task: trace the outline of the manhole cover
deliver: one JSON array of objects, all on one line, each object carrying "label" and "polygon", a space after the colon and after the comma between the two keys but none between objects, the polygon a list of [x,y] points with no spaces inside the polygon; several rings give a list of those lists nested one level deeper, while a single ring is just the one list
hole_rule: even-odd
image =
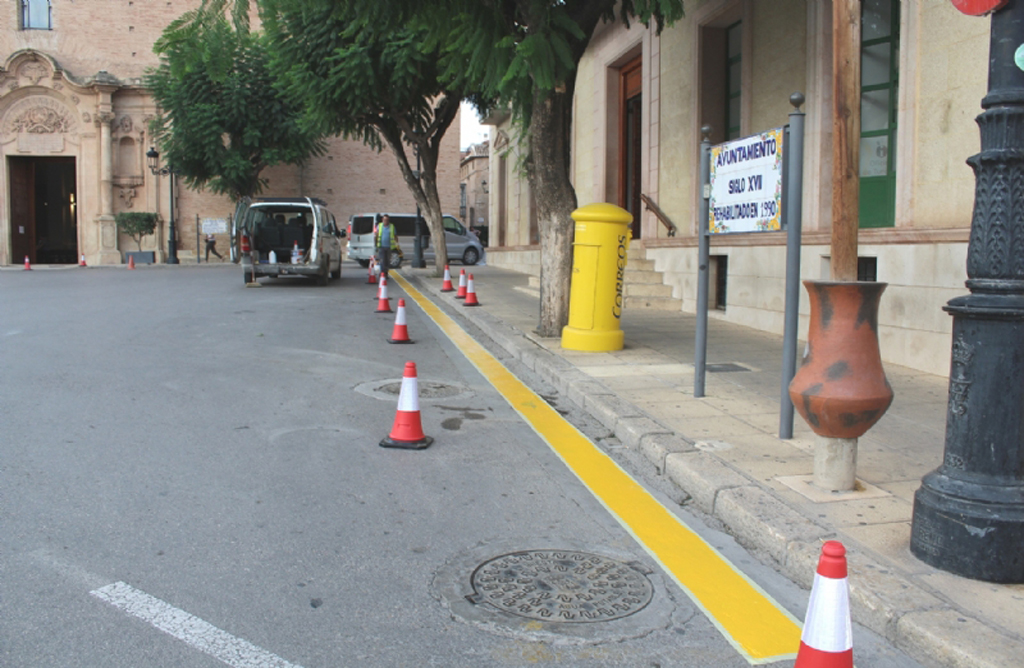
[{"label": "manhole cover", "polygon": [[540,621],[556,621],[564,623],[586,623],[610,621],[634,614],[649,604],[655,592],[650,580],[634,566],[598,555],[580,552],[556,550],[532,550],[501,555],[482,564],[472,573],[471,584],[475,593],[468,597],[472,603],[489,604],[507,613]]},{"label": "manhole cover", "polygon": [[[439,398],[447,398],[460,395],[465,392],[464,388],[454,386],[435,382],[417,380],[418,394],[420,398],[426,398],[430,399]],[[387,383],[374,388],[375,391],[396,396],[400,394],[401,386],[401,381]]]},{"label": "manhole cover", "polygon": [[[697,613],[689,601],[676,601],[657,570],[647,566],[633,555],[606,544],[598,551],[591,551],[589,544],[539,535],[480,543],[451,557],[435,574],[431,584],[431,592],[447,609],[454,618],[495,634],[529,641],[563,645],[582,645],[614,642],[643,637],[655,631],[683,625]],[[524,550],[523,541],[528,540],[532,547]]]},{"label": "manhole cover", "polygon": [[[417,382],[418,396],[421,400],[446,400],[455,397],[469,396],[473,394],[464,386],[453,383],[445,383],[418,378]],[[381,379],[364,382],[352,388],[357,392],[380,400],[392,402],[396,400],[401,391],[402,379]]]}]

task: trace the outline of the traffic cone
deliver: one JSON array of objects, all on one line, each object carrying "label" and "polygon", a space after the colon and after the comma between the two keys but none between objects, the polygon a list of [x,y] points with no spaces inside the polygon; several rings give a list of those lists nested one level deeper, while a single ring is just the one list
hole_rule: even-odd
[{"label": "traffic cone", "polygon": [[449,269],[449,265],[445,265],[443,279],[442,292],[451,292],[455,290],[453,286]]},{"label": "traffic cone", "polygon": [[375,278],[375,263],[373,259],[371,259],[368,265],[368,277],[367,284],[376,284],[377,282]]},{"label": "traffic cone", "polygon": [[465,299],[463,306],[469,307],[474,306],[480,306],[480,304],[476,297],[473,274],[469,274]]},{"label": "traffic cone", "polygon": [[79,267],[85,267],[87,266],[86,261],[84,254],[83,253],[80,257]]},{"label": "traffic cone", "polygon": [[406,321],[405,300],[400,298],[398,302],[395,324],[392,335],[388,342],[394,344],[403,344],[414,343],[409,337]]},{"label": "traffic cone", "polygon": [[129,256],[129,260],[127,268],[130,270],[134,270],[135,269],[135,265],[134,256]]},{"label": "traffic cone", "polygon": [[24,259],[24,270],[30,270],[32,269],[28,255],[26,255]]},{"label": "traffic cone", "polygon": [[378,287],[378,291],[377,296],[378,300],[380,297],[382,288],[386,281],[386,277],[382,274],[381,274],[377,283]]},{"label": "traffic cone", "polygon": [[844,545],[837,541],[826,541],[822,547],[822,552],[812,587],[798,654],[794,668],[853,668],[852,632],[847,577],[847,564]]},{"label": "traffic cone", "polygon": [[418,396],[418,388],[416,366],[414,362],[408,361],[405,366],[399,397],[395,421],[390,434],[383,439],[379,445],[385,447],[411,449],[424,449],[432,445],[433,439],[424,435],[421,423]]},{"label": "traffic cone", "polygon": [[466,299],[467,290],[466,275],[465,269],[462,269],[460,273],[458,289],[455,298],[458,299]]},{"label": "traffic cone", "polygon": [[378,298],[378,305],[376,313],[388,313],[392,312],[387,293],[387,281],[386,277],[382,276],[380,286]]}]

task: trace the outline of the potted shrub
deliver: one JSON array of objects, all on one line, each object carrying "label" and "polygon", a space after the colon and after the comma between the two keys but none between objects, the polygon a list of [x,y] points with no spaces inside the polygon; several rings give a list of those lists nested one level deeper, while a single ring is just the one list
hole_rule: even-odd
[{"label": "potted shrub", "polygon": [[158,213],[132,211],[130,212],[120,212],[115,215],[115,222],[118,229],[132,238],[137,244],[138,252],[125,252],[125,261],[127,262],[129,257],[134,256],[137,263],[146,263],[151,264],[155,262],[155,253],[151,251],[142,252],[141,247],[141,238],[153,234],[156,228],[158,220]]}]

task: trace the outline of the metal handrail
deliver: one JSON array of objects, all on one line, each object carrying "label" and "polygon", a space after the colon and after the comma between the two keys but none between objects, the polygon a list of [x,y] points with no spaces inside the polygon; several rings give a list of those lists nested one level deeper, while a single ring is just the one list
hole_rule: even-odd
[{"label": "metal handrail", "polygon": [[646,206],[648,210],[652,211],[656,217],[668,230],[668,236],[672,237],[676,236],[678,229],[677,227],[651,198],[645,194],[641,193],[640,197]]}]

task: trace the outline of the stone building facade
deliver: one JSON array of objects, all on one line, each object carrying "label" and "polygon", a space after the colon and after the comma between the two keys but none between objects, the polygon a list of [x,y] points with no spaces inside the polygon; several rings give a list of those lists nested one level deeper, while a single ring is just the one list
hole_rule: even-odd
[{"label": "stone building facade", "polygon": [[489,150],[489,143],[485,142],[470,145],[462,154],[460,178],[461,199],[460,216],[468,226],[474,228],[483,235],[482,238],[486,240],[486,234],[489,224],[489,193],[490,189]]},{"label": "stone building facade", "polygon": [[[656,266],[684,312],[696,312],[700,127],[711,125],[713,144],[786,125],[793,91],[805,94],[805,124],[802,279],[829,278],[831,218],[832,0],[696,0],[686,2],[686,17],[661,33],[636,23],[599,25],[580,65],[575,91],[572,146],[572,176],[580,205],[606,201],[624,206],[636,216],[633,246]],[[889,283],[878,319],[883,359],[935,374],[948,375],[952,321],[942,308],[950,298],[965,294],[966,256],[974,194],[974,176],[965,159],[979,151],[979,131],[974,121],[986,91],[989,20],[964,16],[950,2],[927,0],[863,0],[861,138],[861,221],[859,253],[865,276]],[[784,231],[714,235],[711,240],[713,317],[779,334],[783,331],[786,240]],[[517,177],[518,145],[512,125],[501,116],[491,119],[492,224],[489,263],[539,274],[534,217],[526,182]],[[648,197],[680,230],[675,237],[638,196]],[[809,307],[802,293],[801,336],[806,335]]]},{"label": "stone building facade", "polygon": [[[166,259],[169,211],[169,177],[153,175],[147,166],[148,124],[158,111],[142,82],[146,70],[159,62],[151,47],[168,23],[199,4],[199,0],[172,0],[157,3],[138,0],[16,0],[0,8],[0,264],[19,264],[27,255],[33,263],[76,263],[82,255],[89,264],[121,264],[124,250],[134,250],[134,242],[117,232],[113,215],[126,210],[158,212],[162,220],[155,234],[143,240],[143,250],[153,250],[158,262]],[[302,166],[277,166],[262,173],[270,180],[263,196],[315,196],[324,199],[340,221],[365,210],[415,211],[415,203],[390,152],[378,153],[356,142],[332,138],[327,153]],[[178,254],[181,261],[195,260],[202,218],[228,218],[234,207],[227,197],[175,187]],[[442,206],[449,210],[459,201],[459,119],[445,137],[437,175]]]}]

